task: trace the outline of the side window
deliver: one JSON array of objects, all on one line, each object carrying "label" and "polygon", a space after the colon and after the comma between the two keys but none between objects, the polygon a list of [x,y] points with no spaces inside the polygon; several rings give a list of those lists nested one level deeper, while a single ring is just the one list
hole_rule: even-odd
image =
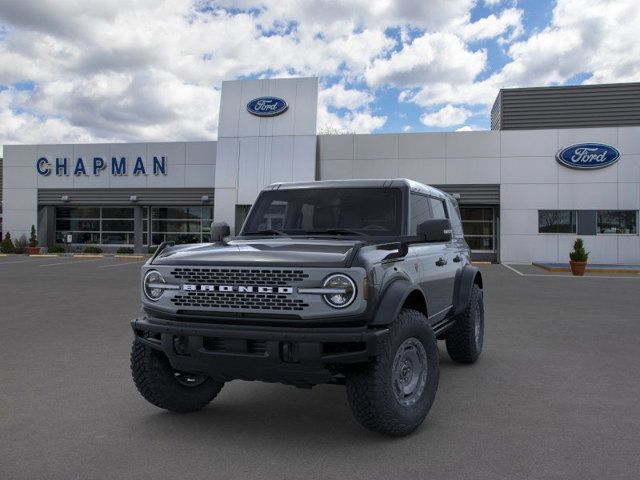
[{"label": "side window", "polygon": [[412,193],[410,197],[411,202],[410,209],[410,224],[409,235],[417,235],[417,226],[421,223],[431,218],[431,213],[429,205],[429,198],[422,195]]},{"label": "side window", "polygon": [[434,198],[429,198],[433,215],[433,218],[439,219],[443,219],[447,218],[445,206],[443,200]]}]

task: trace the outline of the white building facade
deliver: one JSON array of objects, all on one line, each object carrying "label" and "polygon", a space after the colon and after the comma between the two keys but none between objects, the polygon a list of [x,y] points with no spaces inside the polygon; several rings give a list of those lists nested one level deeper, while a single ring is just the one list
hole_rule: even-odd
[{"label": "white building facade", "polygon": [[[592,263],[640,264],[640,238],[638,234],[638,212],[640,208],[640,126],[481,131],[477,132],[418,133],[354,135],[316,135],[318,84],[317,78],[224,81],[222,91],[218,141],[200,142],[72,145],[8,145],[4,147],[3,177],[3,229],[15,239],[36,226],[42,247],[68,240],[80,249],[83,244],[98,244],[108,249],[126,245],[142,251],[165,240],[206,242],[210,220],[227,221],[236,230],[262,187],[274,182],[358,178],[409,178],[459,194],[465,233],[476,257],[514,263],[568,262],[568,253],[577,235],[584,239]],[[600,168],[580,168],[558,162],[558,153],[569,147],[576,147],[569,153],[576,159],[585,148],[603,156],[586,165]]]}]

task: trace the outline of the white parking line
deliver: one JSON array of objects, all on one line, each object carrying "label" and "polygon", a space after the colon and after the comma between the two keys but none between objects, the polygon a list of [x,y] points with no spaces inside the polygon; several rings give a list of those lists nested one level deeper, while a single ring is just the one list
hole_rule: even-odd
[{"label": "white parking line", "polygon": [[526,275],[522,273],[516,269],[505,263],[502,263],[502,265],[512,271],[521,276],[525,276]]},{"label": "white parking line", "polygon": [[5,262],[3,261],[0,262],[0,265],[6,265],[23,263],[34,262],[34,264],[37,260],[41,260],[39,259],[33,259],[29,258],[31,259],[26,259],[22,260]]},{"label": "white parking line", "polygon": [[141,260],[128,262],[124,262],[115,264],[105,265],[100,266],[97,268],[108,268],[119,267],[124,265],[139,264],[144,262],[146,260],[142,259]]},{"label": "white parking line", "polygon": [[38,265],[41,267],[45,267],[61,265],[65,265],[82,263],[86,263],[95,261],[104,260],[103,256],[102,258],[82,259],[84,260],[73,261],[69,261],[53,263],[48,264]]},{"label": "white parking line", "polygon": [[502,265],[520,276],[527,277],[535,277],[558,278],[573,278],[580,279],[578,278],[586,279],[602,278],[611,279],[627,279],[640,280],[640,275],[639,277],[627,276],[617,276],[597,275],[593,275],[577,276],[566,274],[529,274],[523,273],[506,263],[502,263]]}]

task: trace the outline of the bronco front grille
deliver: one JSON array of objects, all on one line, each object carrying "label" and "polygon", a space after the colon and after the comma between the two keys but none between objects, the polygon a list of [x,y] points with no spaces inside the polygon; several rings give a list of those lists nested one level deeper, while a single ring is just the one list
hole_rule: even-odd
[{"label": "bronco front grille", "polygon": [[258,286],[263,285],[284,286],[289,285],[294,282],[299,282],[309,277],[303,270],[284,269],[255,269],[221,268],[179,267],[174,269],[170,272],[173,277],[186,282],[197,283],[235,285],[253,285]]},{"label": "bronco front grille", "polygon": [[300,311],[309,306],[304,300],[289,298],[285,295],[273,293],[255,293],[207,292],[189,291],[175,295],[171,300],[177,307],[198,307],[216,309],[257,310]]}]

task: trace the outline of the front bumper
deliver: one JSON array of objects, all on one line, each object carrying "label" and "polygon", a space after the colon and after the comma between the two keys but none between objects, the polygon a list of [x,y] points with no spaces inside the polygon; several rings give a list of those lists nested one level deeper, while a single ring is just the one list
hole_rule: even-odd
[{"label": "front bumper", "polygon": [[162,351],[175,369],[190,372],[202,372],[214,378],[224,381],[236,379],[257,380],[307,386],[331,382],[340,371],[341,366],[365,362],[379,353],[381,342],[388,333],[387,328],[373,329],[365,327],[323,328],[291,328],[224,325],[178,322],[145,316],[131,321],[132,328],[137,339],[152,348]]}]

